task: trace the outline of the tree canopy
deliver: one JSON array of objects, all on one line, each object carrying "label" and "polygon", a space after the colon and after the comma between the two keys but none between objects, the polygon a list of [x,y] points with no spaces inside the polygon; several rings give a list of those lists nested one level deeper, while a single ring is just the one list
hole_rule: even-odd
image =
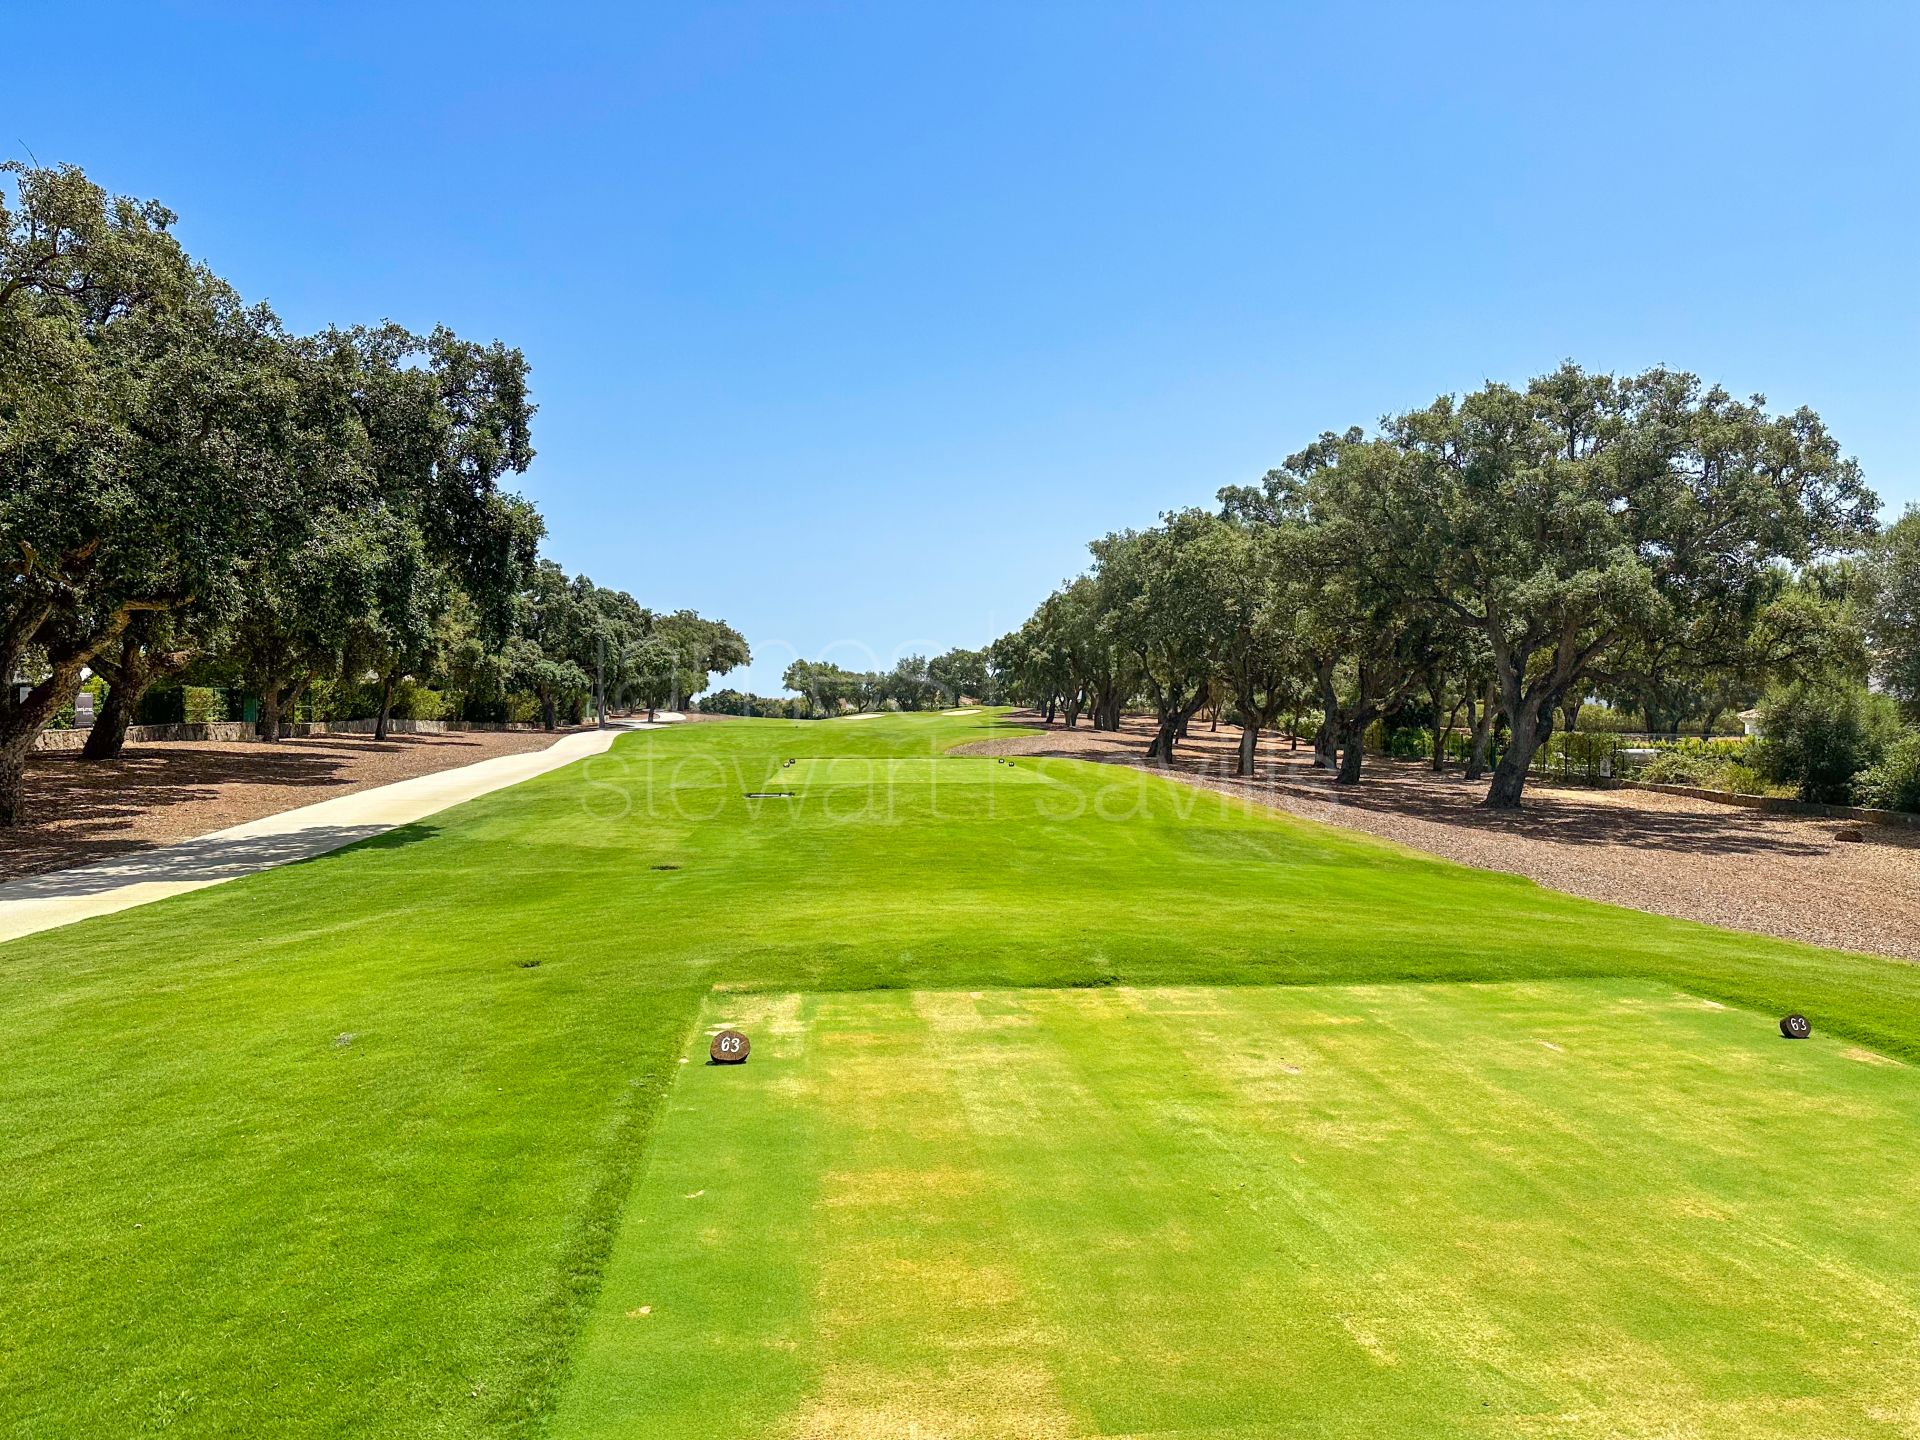
[{"label": "tree canopy", "polygon": [[610,691],[689,697],[749,657],[745,639],[726,625],[684,610],[656,615],[629,597],[535,560],[545,527],[530,503],[501,487],[533,460],[529,365],[506,343],[468,341],[442,325],[420,334],[389,322],[294,335],[181,249],[164,205],[109,195],[74,167],[0,164],[0,541],[6,584],[0,607],[0,698],[0,825],[20,820],[25,756],[90,671],[109,687],[86,757],[111,756],[148,685],[188,673],[257,696],[261,737],[279,738],[321,689],[368,691],[378,733],[385,733],[394,696],[407,684],[455,681],[471,697],[526,694],[548,725],[579,714],[605,653]]},{"label": "tree canopy", "polygon": [[[1762,396],[1741,401],[1689,374],[1659,368],[1623,378],[1566,365],[1519,388],[1496,384],[1385,419],[1377,431],[1328,431],[1255,484],[1221,490],[1219,515],[1170,512],[1156,528],[1096,540],[1090,571],[1060,589],[990,651],[1011,693],[1072,723],[1084,706],[1097,726],[1117,726],[1120,700],[1143,702],[1157,719],[1152,756],[1169,758],[1192,711],[1210,698],[1231,703],[1245,727],[1244,770],[1258,729],[1311,698],[1321,712],[1317,746],[1347,784],[1359,781],[1364,735],[1371,722],[1422,700],[1431,714],[1494,713],[1507,738],[1487,796],[1494,807],[1519,805],[1530,763],[1562,714],[1593,694],[1617,696],[1662,719],[1738,707],[1768,686],[1841,661],[1861,643],[1847,602],[1835,595],[1829,566],[1873,537],[1877,500],[1813,411],[1769,412]],[[1891,684],[1911,683],[1910,532],[1884,540],[1869,562],[1876,662]]]}]

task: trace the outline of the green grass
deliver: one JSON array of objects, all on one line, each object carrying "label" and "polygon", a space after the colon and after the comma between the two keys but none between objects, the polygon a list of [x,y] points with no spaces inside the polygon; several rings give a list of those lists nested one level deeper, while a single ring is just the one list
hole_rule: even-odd
[{"label": "green grass", "polygon": [[[1613,909],[1264,813],[1139,773],[1072,763],[937,759],[948,745],[990,733],[991,715],[842,723],[738,722],[632,735],[603,756],[323,859],[0,947],[0,1337],[0,1435],[514,1436],[540,1434],[554,1410],[655,1123],[714,987],[729,995],[1021,988],[1311,985],[1589,978],[1642,981],[1760,1013],[1804,1008],[1825,1037],[1920,1061],[1920,971]],[[782,780],[785,758],[909,760],[884,783],[835,783],[832,765]],[[745,800],[743,791],[792,788],[789,801]]]},{"label": "green grass", "polygon": [[1834,1040],[1789,1044],[1761,1019],[1646,982],[1606,980],[1434,986],[1049,990],[717,997],[706,1016],[759,1037],[745,1068],[689,1066],[676,1086],[554,1429],[556,1440],[661,1440],[704,1433],[723,1415],[730,1433],[779,1436],[1072,1436],[1684,1435],[1705,1440],[1912,1435],[1920,1384],[1920,1233],[1910,1209],[1920,1185],[1920,1086],[1907,1070]]}]

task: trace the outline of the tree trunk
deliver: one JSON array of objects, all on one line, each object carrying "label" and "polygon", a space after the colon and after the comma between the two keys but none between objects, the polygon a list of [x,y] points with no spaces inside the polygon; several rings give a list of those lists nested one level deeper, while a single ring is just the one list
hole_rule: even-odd
[{"label": "tree trunk", "polygon": [[1363,763],[1364,737],[1368,722],[1361,721],[1345,725],[1340,732],[1341,749],[1336,784],[1353,785],[1360,781]]},{"label": "tree trunk", "polygon": [[1701,740],[1707,741],[1712,739],[1715,725],[1720,711],[1717,707],[1707,712],[1701,727]]},{"label": "tree trunk", "polygon": [[395,682],[392,676],[383,676],[374,736],[375,740],[385,740],[388,736],[392,697]]},{"label": "tree trunk", "polygon": [[138,701],[139,692],[125,679],[118,683],[109,684],[94,725],[81,751],[81,758],[88,760],[107,760],[117,758],[122,752],[128,729]]},{"label": "tree trunk", "polygon": [[1329,702],[1314,739],[1315,765],[1332,771],[1338,769],[1338,747],[1339,727],[1337,707]]},{"label": "tree trunk", "polygon": [[1532,705],[1524,704],[1517,707],[1517,713],[1509,717],[1510,735],[1508,746],[1495,768],[1489,792],[1482,805],[1492,809],[1520,809],[1528,771],[1533,755],[1552,733],[1552,715],[1555,707],[1544,699]]},{"label": "tree trunk", "polygon": [[1239,744],[1236,774],[1244,777],[1251,776],[1254,772],[1255,753],[1259,732],[1259,725],[1246,723],[1243,717],[1242,730]]},{"label": "tree trunk", "polygon": [[1473,743],[1467,767],[1467,779],[1477,781],[1485,772],[1488,753],[1498,721],[1498,683],[1489,681],[1484,691],[1477,720],[1472,721]]},{"label": "tree trunk", "polygon": [[256,733],[259,740],[276,741],[280,738],[280,704],[281,688],[279,680],[272,680],[261,687],[260,712],[256,724]]},{"label": "tree trunk", "polygon": [[1431,768],[1435,773],[1444,769],[1444,755],[1445,735],[1451,724],[1451,715],[1443,721],[1441,708],[1444,702],[1438,694],[1430,696],[1432,733]]},{"label": "tree trunk", "polygon": [[280,707],[278,732],[278,738],[293,738],[296,705],[309,687],[312,676],[301,676],[292,686]]},{"label": "tree trunk", "polygon": [[[28,814],[23,787],[25,768],[38,736],[55,714],[77,693],[82,660],[64,657],[49,677],[33,687],[22,702],[15,705],[11,688],[0,699],[0,829],[24,824]],[[5,672],[0,670],[0,680],[6,679]]]},{"label": "tree trunk", "polygon": [[[542,725],[544,730],[551,731],[556,728],[557,708],[556,703],[551,697],[541,696]],[[648,710],[650,723],[653,715],[653,708],[650,703]]]},{"label": "tree trunk", "polygon": [[1172,760],[1173,748],[1177,738],[1178,720],[1163,718],[1157,722],[1156,733],[1146,752],[1146,759],[1157,760],[1164,764]]},{"label": "tree trunk", "polygon": [[39,732],[37,728],[0,747],[0,828],[11,828],[25,823],[27,816],[24,788],[24,772],[28,755]]}]

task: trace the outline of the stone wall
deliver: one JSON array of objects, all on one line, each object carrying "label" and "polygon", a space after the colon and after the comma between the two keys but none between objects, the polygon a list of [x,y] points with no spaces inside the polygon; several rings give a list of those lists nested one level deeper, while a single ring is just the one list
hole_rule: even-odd
[{"label": "stone wall", "polygon": [[[209,724],[169,724],[128,727],[127,742],[210,741],[242,741],[256,739],[254,725],[244,722],[217,722]],[[35,748],[42,751],[80,750],[84,745],[91,730],[82,728],[44,731],[37,737]]]},{"label": "stone wall", "polygon": [[[252,722],[229,721],[206,724],[171,724],[128,727],[127,743],[195,741],[246,742],[259,739]],[[396,719],[388,721],[390,734],[434,734],[475,731],[533,730],[536,726],[478,722]],[[376,729],[376,720],[364,719],[294,725],[291,732],[297,736],[319,736],[331,734],[372,735]],[[84,745],[90,730],[79,728],[42,731],[36,742],[36,751],[77,751]]]},{"label": "stone wall", "polygon": [[1614,781],[1608,787],[1640,790],[1678,795],[1769,813],[1851,820],[1879,825],[1920,828],[1920,814],[1867,808],[1806,802],[1784,797],[1740,795],[1731,792],[1694,787],[1631,781]]}]

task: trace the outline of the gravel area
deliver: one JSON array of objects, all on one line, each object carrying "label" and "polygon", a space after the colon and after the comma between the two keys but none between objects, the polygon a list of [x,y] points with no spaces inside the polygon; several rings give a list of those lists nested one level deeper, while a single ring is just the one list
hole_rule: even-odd
[{"label": "gravel area", "polygon": [[504,755],[544,749],[565,732],[513,731],[391,736],[380,742],[368,736],[337,735],[287,739],[276,743],[171,742],[128,745],[118,761],[86,762],[69,752],[40,752],[30,758],[26,784],[32,822],[0,833],[0,881],[126,855],[356,791]]},{"label": "gravel area", "polygon": [[[1189,783],[1252,799],[1310,820],[1356,829],[1465,864],[1521,875],[1549,887],[1591,899],[1793,940],[1920,961],[1920,832],[1808,817],[1773,815],[1660,792],[1529,786],[1525,808],[1518,814],[1483,811],[1484,782],[1468,782],[1459,769],[1436,774],[1426,764],[1369,758],[1361,786],[1340,788],[1312,764],[1307,746],[1289,751],[1286,737],[1262,736],[1256,775],[1244,781],[1232,775],[1238,731],[1195,728],[1169,773]],[[1118,734],[1052,726],[1042,735],[974,743],[959,753],[1056,755],[1141,766],[1151,726],[1131,716]],[[1861,828],[1865,842],[1840,842],[1838,831]],[[1015,715],[1015,723],[1040,724],[1039,717]]]}]

